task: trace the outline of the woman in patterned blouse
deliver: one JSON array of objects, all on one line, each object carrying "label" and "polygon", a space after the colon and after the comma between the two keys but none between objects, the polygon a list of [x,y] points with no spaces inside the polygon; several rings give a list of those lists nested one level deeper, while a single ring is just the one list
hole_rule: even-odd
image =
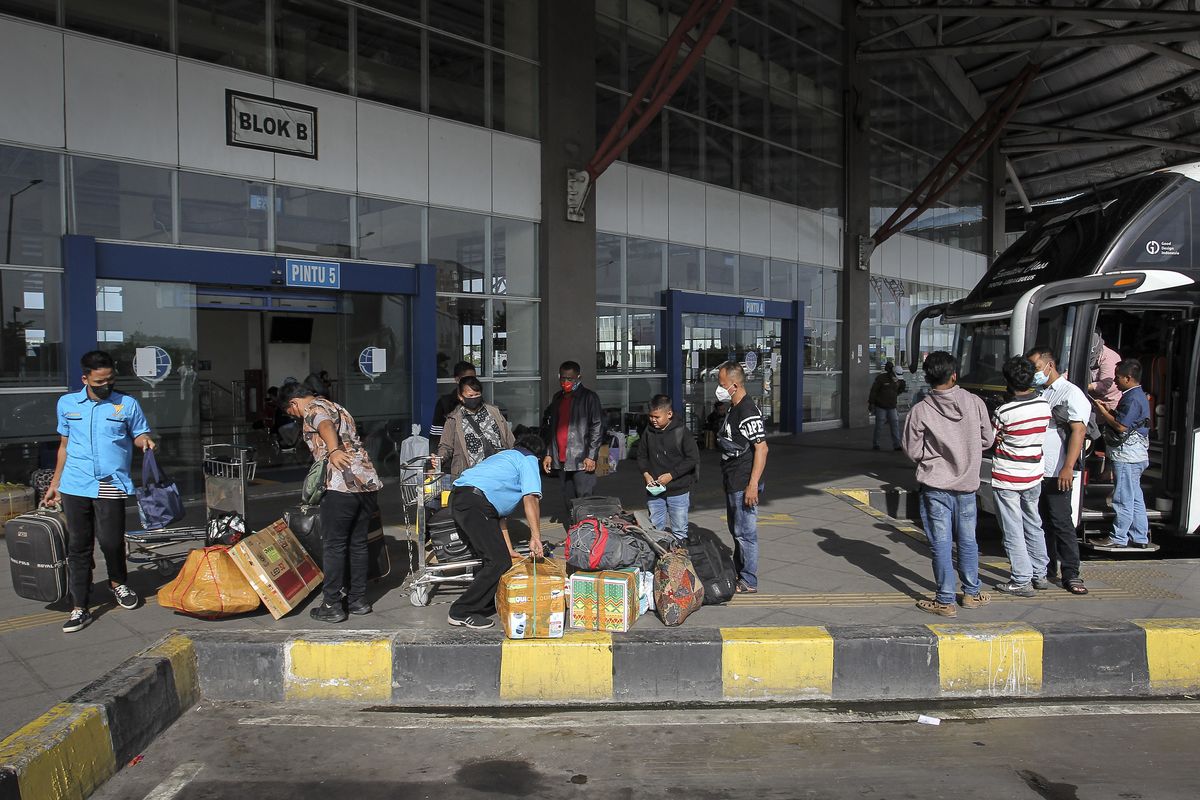
[{"label": "woman in patterned blouse", "polygon": [[459,406],[446,419],[445,428],[439,444],[438,455],[448,475],[455,478],[468,468],[474,466],[487,457],[513,446],[514,438],[510,428],[498,407],[484,402],[482,394],[482,385],[476,376],[467,376],[459,380],[458,387]]}]

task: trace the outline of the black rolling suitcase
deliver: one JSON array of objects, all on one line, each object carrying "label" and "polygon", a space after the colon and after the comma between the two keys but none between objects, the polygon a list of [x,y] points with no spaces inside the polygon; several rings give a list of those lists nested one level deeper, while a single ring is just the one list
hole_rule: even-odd
[{"label": "black rolling suitcase", "polygon": [[689,533],[687,541],[687,549],[694,568],[704,588],[704,605],[725,604],[735,595],[738,577],[731,551],[720,542],[716,535],[708,531],[693,528]]},{"label": "black rolling suitcase", "polygon": [[54,604],[67,594],[67,528],[64,514],[56,511],[40,510],[13,518],[4,524],[13,587],[19,597]]},{"label": "black rolling suitcase", "polygon": [[426,527],[426,539],[428,546],[438,563],[443,564],[471,560],[477,557],[466,540],[461,535],[448,508],[433,512],[428,512],[425,517]]}]

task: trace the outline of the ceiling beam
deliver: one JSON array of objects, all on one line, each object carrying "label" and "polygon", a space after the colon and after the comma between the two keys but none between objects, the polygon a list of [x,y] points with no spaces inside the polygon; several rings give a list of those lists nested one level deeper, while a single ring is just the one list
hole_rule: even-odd
[{"label": "ceiling beam", "polygon": [[1029,18],[1095,21],[1102,20],[1133,22],[1161,22],[1183,24],[1194,23],[1196,12],[1148,9],[1072,7],[1024,5],[993,5],[988,6],[954,5],[860,6],[857,11],[860,17],[877,18],[910,19],[914,17],[985,18],[999,18],[1012,19]]},{"label": "ceiling beam", "polygon": [[933,56],[952,56],[1035,51],[1116,45],[1159,44],[1166,42],[1185,42],[1200,39],[1200,26],[1168,30],[1164,29],[1125,31],[1103,34],[1091,34],[1054,37],[1038,40],[978,43],[967,45],[940,45],[917,47],[870,50],[860,48],[856,57],[861,61],[877,61],[928,57]]}]

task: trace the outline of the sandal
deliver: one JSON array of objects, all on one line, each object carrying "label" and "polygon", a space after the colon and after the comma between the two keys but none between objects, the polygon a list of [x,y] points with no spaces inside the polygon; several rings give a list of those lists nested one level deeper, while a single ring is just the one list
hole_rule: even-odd
[{"label": "sandal", "polygon": [[752,587],[743,581],[738,581],[736,588],[736,593],[757,593],[758,591],[757,587]]},{"label": "sandal", "polygon": [[1063,587],[1072,594],[1081,596],[1088,594],[1088,589],[1080,578],[1071,578],[1063,581]]},{"label": "sandal", "polygon": [[936,615],[951,618],[957,617],[957,608],[952,604],[943,604],[935,600],[923,599],[917,601],[916,606],[921,610]]}]

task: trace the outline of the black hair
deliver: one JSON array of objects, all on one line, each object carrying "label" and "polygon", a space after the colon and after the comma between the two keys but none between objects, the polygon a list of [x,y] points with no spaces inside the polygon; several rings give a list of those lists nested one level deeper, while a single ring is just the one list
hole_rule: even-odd
[{"label": "black hair", "polygon": [[1040,357],[1045,359],[1050,362],[1053,367],[1057,369],[1058,362],[1052,350],[1048,346],[1040,345],[1030,349],[1025,355],[1031,362]]},{"label": "black hair", "polygon": [[889,373],[895,373],[895,367],[894,363],[889,359],[884,366],[884,370]]},{"label": "black hair", "polygon": [[728,379],[739,385],[744,385],[745,379],[745,370],[738,361],[727,361],[720,365],[717,373],[724,372]]},{"label": "black hair", "polygon": [[573,360],[563,361],[559,368],[559,372],[560,374],[566,371],[573,371],[580,375],[582,371],[579,363]]},{"label": "black hair", "polygon": [[459,379],[457,383],[457,393],[462,394],[464,389],[469,388],[482,394],[483,390],[482,384],[476,376],[466,376]]},{"label": "black hair", "polygon": [[650,399],[649,406],[651,411],[668,410],[673,408],[671,397],[665,394],[656,394]]},{"label": "black hair", "polygon": [[527,450],[539,459],[543,457],[545,449],[545,444],[541,436],[535,433],[525,433],[516,439],[515,446]]},{"label": "black hair", "polygon": [[923,365],[926,380],[930,386],[935,388],[946,385],[958,371],[958,364],[953,355],[945,351],[934,351],[927,356]]},{"label": "black hair", "polygon": [[1036,370],[1032,362],[1024,356],[1015,356],[1004,363],[1002,370],[1009,390],[1013,392],[1026,392],[1031,388]]},{"label": "black hair", "polygon": [[1129,377],[1140,384],[1142,372],[1142,365],[1137,359],[1131,358],[1122,359],[1116,366],[1115,371],[1116,376]]},{"label": "black hair", "polygon": [[463,377],[468,372],[473,373],[477,372],[476,366],[470,362],[464,360],[455,364],[453,368],[453,377],[457,379]]},{"label": "black hair", "polygon": [[267,395],[269,396],[273,395],[277,395],[279,391],[279,387],[275,386],[270,386],[267,390]]},{"label": "black hair", "polygon": [[293,400],[317,396],[315,391],[305,383],[297,381],[288,381],[281,387],[278,400],[282,407],[286,409]]},{"label": "black hair", "polygon": [[88,374],[94,370],[107,369],[115,369],[115,363],[113,358],[108,352],[99,350],[93,350],[84,354],[80,362],[84,374]]}]

